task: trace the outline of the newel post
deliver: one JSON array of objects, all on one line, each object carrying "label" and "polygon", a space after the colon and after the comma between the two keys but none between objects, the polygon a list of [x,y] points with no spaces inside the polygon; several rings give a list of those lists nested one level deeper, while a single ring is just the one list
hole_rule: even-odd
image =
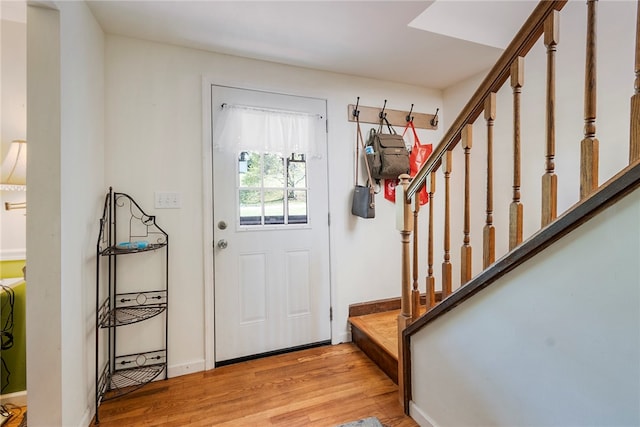
[{"label": "newel post", "polygon": [[411,294],[412,280],[411,276],[410,239],[413,228],[413,221],[412,204],[411,199],[407,200],[406,194],[410,181],[410,176],[406,174],[399,175],[400,182],[396,187],[396,226],[401,235],[402,248],[401,307],[401,311],[398,317],[398,377],[399,399],[401,403],[404,403],[404,379],[402,334],[404,330],[411,322]]}]

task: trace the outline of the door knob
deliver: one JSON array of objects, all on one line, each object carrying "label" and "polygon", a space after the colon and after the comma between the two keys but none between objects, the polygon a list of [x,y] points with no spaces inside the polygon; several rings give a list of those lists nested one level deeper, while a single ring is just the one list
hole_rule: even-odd
[{"label": "door knob", "polygon": [[228,242],[226,240],[222,239],[217,242],[217,247],[220,249],[226,249],[228,245]]}]

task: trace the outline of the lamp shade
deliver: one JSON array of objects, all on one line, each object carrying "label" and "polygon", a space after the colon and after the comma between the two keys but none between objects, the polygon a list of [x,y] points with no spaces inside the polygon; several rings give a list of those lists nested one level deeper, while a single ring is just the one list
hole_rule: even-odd
[{"label": "lamp shade", "polygon": [[27,153],[27,144],[25,140],[13,140],[6,156],[1,165],[0,184],[0,189],[5,190],[16,190],[25,189],[26,183]]}]

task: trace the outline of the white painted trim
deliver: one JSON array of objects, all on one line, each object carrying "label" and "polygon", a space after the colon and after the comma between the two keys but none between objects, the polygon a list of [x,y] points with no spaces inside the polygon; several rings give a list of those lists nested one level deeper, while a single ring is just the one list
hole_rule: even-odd
[{"label": "white painted trim", "polygon": [[437,424],[426,414],[412,401],[410,401],[410,416],[422,427],[437,427]]},{"label": "white painted trim", "polygon": [[168,377],[171,378],[203,371],[205,370],[205,360],[201,359],[177,365],[169,366],[167,371],[168,373]]},{"label": "white painted trim", "polygon": [[0,395],[0,401],[4,404],[13,404],[19,406],[27,406],[27,390],[6,394]]},{"label": "white painted trim", "polygon": [[30,6],[59,11],[59,8],[57,4],[57,1],[49,0],[27,0],[27,5]]},{"label": "white painted trim", "polygon": [[202,189],[203,211],[203,263],[204,269],[203,274],[204,286],[204,349],[205,353],[204,368],[208,370],[215,368],[215,332],[214,280],[213,241],[208,239],[213,237],[213,217],[212,182],[213,178],[212,161],[212,148],[211,119],[212,115],[211,104],[211,88],[214,83],[211,78],[203,75],[202,84],[202,158],[203,182]]},{"label": "white painted trim", "polygon": [[0,261],[26,260],[26,248],[20,248],[16,249],[11,249],[7,250],[7,249],[0,250]]}]

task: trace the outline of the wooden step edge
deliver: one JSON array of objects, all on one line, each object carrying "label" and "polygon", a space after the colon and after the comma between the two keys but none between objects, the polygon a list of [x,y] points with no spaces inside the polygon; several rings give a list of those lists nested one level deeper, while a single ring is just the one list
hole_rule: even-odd
[{"label": "wooden step edge", "polygon": [[382,346],[359,328],[356,324],[351,323],[352,342],[397,385],[398,383],[398,361],[397,356],[390,354],[384,346]]},{"label": "wooden step edge", "polygon": [[360,319],[361,316],[357,316],[348,319],[352,327],[353,332],[353,327],[357,328],[362,334],[366,335],[371,342],[382,349],[397,361],[398,357],[398,350],[396,349],[395,351],[388,349],[383,342],[379,340],[376,336],[376,332],[369,327],[366,322]]}]

